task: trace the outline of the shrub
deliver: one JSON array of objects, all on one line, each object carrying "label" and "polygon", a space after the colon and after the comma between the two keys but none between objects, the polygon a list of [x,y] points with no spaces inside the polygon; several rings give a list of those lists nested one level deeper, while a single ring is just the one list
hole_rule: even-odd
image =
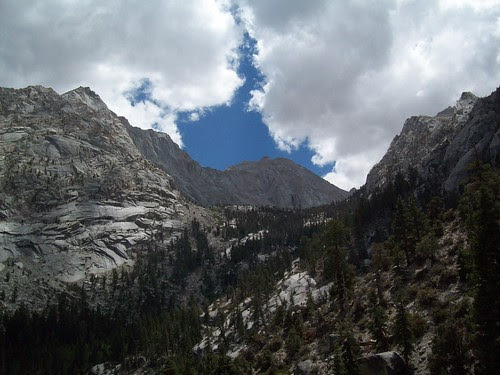
[{"label": "shrub", "polygon": [[278,337],[276,337],[272,339],[267,346],[267,347],[270,351],[274,353],[278,351],[281,347],[283,343],[282,339]]},{"label": "shrub", "polygon": [[430,308],[434,306],[438,300],[438,295],[435,289],[428,287],[424,288],[422,288],[417,291],[416,299],[418,304],[423,308],[429,309]]},{"label": "shrub", "polygon": [[412,313],[414,314],[409,314],[409,322],[410,328],[413,334],[416,339],[419,339],[427,332],[428,328],[428,324],[424,317],[421,314],[417,313]]}]

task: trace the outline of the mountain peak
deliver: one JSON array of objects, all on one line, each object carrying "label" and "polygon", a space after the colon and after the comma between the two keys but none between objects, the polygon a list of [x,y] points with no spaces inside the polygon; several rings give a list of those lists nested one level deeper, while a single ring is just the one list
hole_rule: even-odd
[{"label": "mountain peak", "polygon": [[86,105],[95,111],[98,111],[108,109],[106,105],[102,100],[98,94],[97,94],[88,87],[83,87],[81,86],[77,88],[62,94],[62,97],[71,102],[76,103],[81,103]]},{"label": "mountain peak", "polygon": [[163,169],[172,177],[178,189],[197,203],[204,205],[235,204],[258,206],[272,206],[287,208],[311,207],[326,204],[343,199],[349,196],[347,192],[335,186],[303,167],[286,158],[280,158],[272,159],[266,155],[257,161],[245,161],[229,167],[223,171],[202,167],[168,138],[157,132],[151,130],[147,131],[127,125],[127,129],[136,146],[146,159]]},{"label": "mountain peak", "polygon": [[492,165],[498,165],[497,149],[498,129],[495,115],[499,110],[498,99],[495,92],[484,98],[480,98],[469,92],[464,91],[454,107],[449,107],[433,117],[425,116],[414,116],[405,121],[401,133],[395,137],[388,150],[380,162],[375,165],[367,176],[366,189],[372,192],[376,187],[382,188],[390,182],[397,172],[408,174],[410,169],[416,171],[422,183],[421,191],[456,191],[467,176],[469,163],[473,162],[476,155],[485,160],[490,160]]},{"label": "mountain peak", "polygon": [[477,96],[470,92],[462,92],[461,96],[459,100],[473,100],[477,99]]}]

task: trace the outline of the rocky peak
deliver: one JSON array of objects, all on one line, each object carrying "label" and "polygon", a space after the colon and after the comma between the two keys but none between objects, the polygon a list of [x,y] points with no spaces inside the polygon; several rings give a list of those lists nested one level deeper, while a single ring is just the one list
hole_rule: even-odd
[{"label": "rocky peak", "polygon": [[497,165],[500,145],[498,141],[499,137],[498,127],[500,112],[500,102],[494,98],[499,96],[496,92],[485,98],[479,98],[469,92],[464,92],[454,107],[448,107],[433,117],[427,116],[413,116],[406,120],[400,134],[394,138],[388,150],[380,162],[375,165],[367,176],[366,187],[368,192],[372,191],[377,188],[382,188],[393,179],[397,172],[407,175],[410,169],[415,169],[420,177],[421,189],[443,189],[447,191],[456,190],[467,174],[467,165],[475,159],[473,155],[476,151],[480,158],[491,161],[493,165]]},{"label": "rocky peak", "polygon": [[472,93],[470,92],[462,92],[461,96],[459,100],[460,101],[474,101],[478,99],[479,98]]},{"label": "rocky peak", "polygon": [[474,105],[479,98],[473,94],[469,92],[463,92],[459,100],[457,100],[455,107],[455,111],[454,115],[457,117],[456,120],[457,123],[460,123],[466,120]]},{"label": "rocky peak", "polygon": [[151,239],[159,228],[167,229],[172,235],[183,226],[186,211],[185,202],[172,186],[170,177],[162,170],[154,166],[142,157],[125,129],[121,119],[108,109],[98,96],[88,88],[79,88],[62,95],[41,86],[33,86],[23,89],[0,89],[0,263],[12,258],[20,259],[28,267],[39,267],[41,273],[59,280],[70,281],[78,280],[89,274],[104,272],[126,263],[133,263],[135,246]]},{"label": "rocky peak", "polygon": [[18,115],[33,114],[41,112],[56,111],[60,109],[62,105],[59,100],[59,96],[55,91],[50,88],[46,88],[42,86],[29,86],[22,89],[0,88],[0,110],[5,115]]},{"label": "rocky peak", "polygon": [[73,90],[67,92],[61,95],[62,97],[72,103],[80,103],[84,104],[89,107],[95,111],[107,110],[108,108],[98,95],[88,87],[83,87],[81,86]]},{"label": "rocky peak", "polygon": [[248,161],[229,167],[223,171],[202,167],[172,141],[168,135],[150,130],[143,130],[130,126],[127,122],[123,122],[135,144],[145,158],[159,166],[171,175],[177,188],[183,193],[199,204],[206,205],[234,204],[260,206],[274,206],[284,208],[303,208],[322,205],[343,199],[348,196],[347,192],[335,186],[303,167],[286,158],[273,159],[265,157],[258,161]]}]

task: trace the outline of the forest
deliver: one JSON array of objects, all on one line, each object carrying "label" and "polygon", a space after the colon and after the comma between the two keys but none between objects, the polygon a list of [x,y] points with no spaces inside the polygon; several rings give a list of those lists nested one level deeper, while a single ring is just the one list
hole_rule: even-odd
[{"label": "forest", "polygon": [[[109,276],[95,279],[91,290],[76,286],[79,299],[61,293],[42,311],[30,312],[24,306],[13,312],[2,312],[0,316],[0,372],[7,374],[83,374],[96,364],[105,363],[125,371],[147,366],[153,373],[174,374],[243,374],[248,373],[287,374],[287,365],[298,359],[313,339],[322,340],[332,332],[338,332],[339,338],[326,349],[334,358],[332,371],[337,374],[359,374],[361,370],[357,360],[364,349],[354,332],[367,331],[375,351],[383,352],[393,348],[401,354],[408,372],[417,365],[411,362],[417,343],[432,327],[433,333],[427,371],[432,374],[493,374],[499,367],[499,301],[497,294],[499,283],[499,211],[500,175],[486,164],[478,162],[460,197],[433,196],[429,194],[415,194],[414,177],[406,178],[400,174],[383,190],[367,196],[362,189],[343,202],[309,210],[282,210],[274,208],[256,208],[241,210],[229,207],[221,208],[226,222],[217,228],[205,228],[195,219],[178,239],[166,245],[160,242],[141,244],[139,261],[132,270],[113,271]],[[274,292],[275,285],[291,269],[294,259],[298,259],[302,269],[322,284],[331,286],[325,301],[308,300],[304,306],[287,308],[283,305],[271,313],[265,311],[265,303]],[[448,268],[438,254],[440,239],[455,224],[467,239],[451,253],[456,262],[456,273]],[[230,254],[219,254],[210,246],[209,235],[226,239],[240,239],[260,231],[260,235],[235,243]],[[192,350],[211,326],[221,327],[221,335],[215,349],[210,345],[201,352]],[[440,293],[456,283],[463,298],[456,304],[444,303]],[[186,278],[195,273],[202,279],[202,290],[180,298],[185,292]],[[251,299],[253,326],[247,330],[239,307],[247,299]],[[226,355],[230,342],[246,342],[246,350],[234,360]],[[220,299],[228,299],[229,307],[212,317],[207,309]],[[99,293],[109,300],[108,306],[91,304],[92,293]],[[432,263],[436,284],[431,276],[410,276]],[[274,354],[280,350],[286,352],[286,359],[277,365]],[[412,300],[419,306],[417,312],[407,309]],[[231,315],[231,334],[223,323]],[[367,240],[368,227],[372,230],[371,239]],[[395,314],[388,315],[390,305]],[[389,299],[387,283],[391,285]]]}]

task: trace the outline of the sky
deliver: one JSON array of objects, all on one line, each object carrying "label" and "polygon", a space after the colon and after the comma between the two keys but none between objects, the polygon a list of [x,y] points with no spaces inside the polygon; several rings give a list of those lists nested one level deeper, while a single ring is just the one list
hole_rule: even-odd
[{"label": "sky", "polygon": [[165,132],[202,165],[220,169],[245,160],[257,160],[264,156],[290,158],[345,190],[362,185],[370,168],[381,159],[394,136],[400,132],[405,119],[413,115],[433,115],[455,102],[463,91],[470,91],[479,96],[487,95],[500,85],[500,0],[382,0],[378,1],[226,0],[152,0],[145,2],[121,0],[55,0],[33,1],[18,0],[0,2],[0,87],[18,87],[39,84],[63,93],[79,86],[90,86],[113,111],[128,118],[132,125]]}]

